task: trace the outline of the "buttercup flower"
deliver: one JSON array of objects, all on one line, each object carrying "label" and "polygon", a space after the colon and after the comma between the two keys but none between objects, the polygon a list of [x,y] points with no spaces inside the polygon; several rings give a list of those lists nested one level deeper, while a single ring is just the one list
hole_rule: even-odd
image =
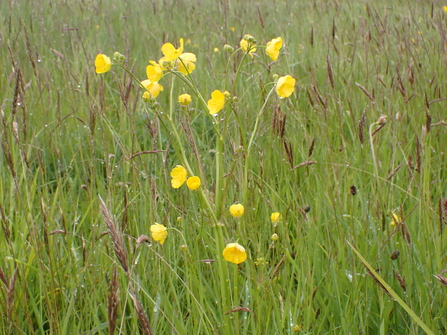
[{"label": "buttercup flower", "polygon": [[150,61],[148,62],[152,65],[148,65],[146,68],[146,72],[148,79],[152,82],[156,82],[160,80],[163,76],[163,71],[161,66],[154,61]]},{"label": "buttercup flower", "polygon": [[195,65],[194,63],[197,59],[195,54],[191,53],[184,53],[179,56],[178,66],[178,70],[184,74],[185,75],[191,74],[194,69],[195,69]]},{"label": "buttercup flower", "polygon": [[280,37],[273,39],[267,43],[267,46],[265,50],[266,54],[274,61],[276,61],[278,58],[280,51],[280,50],[282,47],[282,38]]},{"label": "buttercup flower", "polygon": [[111,59],[107,56],[103,54],[99,54],[96,56],[95,63],[96,73],[99,73],[97,74],[108,72],[111,68],[112,64]]},{"label": "buttercup flower", "polygon": [[223,252],[224,259],[228,261],[235,264],[239,264],[245,261],[247,257],[246,251],[245,250],[242,246],[237,243],[228,243]]},{"label": "buttercup flower", "polygon": [[187,173],[186,169],[182,166],[178,165],[174,168],[173,168],[170,174],[171,178],[171,184],[173,188],[178,188],[184,184],[187,178]]},{"label": "buttercup flower", "polygon": [[246,34],[242,40],[240,42],[240,46],[242,50],[246,53],[248,52],[252,58],[253,56],[254,58],[253,53],[256,52],[256,47],[254,47],[256,44],[254,39],[252,35]]},{"label": "buttercup flower", "polygon": [[178,58],[183,52],[183,38],[181,38],[180,41],[180,46],[177,50],[171,43],[166,43],[162,46],[161,50],[166,60],[172,61]]},{"label": "buttercup flower", "polygon": [[217,113],[224,107],[225,103],[225,96],[221,91],[217,90],[216,90],[212,92],[211,97],[207,104],[210,114],[215,114]]},{"label": "buttercup flower", "polygon": [[395,213],[393,213],[392,217],[392,221],[390,222],[390,226],[393,227],[395,226],[403,220]]},{"label": "buttercup flower", "polygon": [[161,243],[159,244],[163,244],[168,234],[167,229],[164,225],[156,223],[153,225],[151,225],[150,230],[151,231],[153,240],[158,241]]},{"label": "buttercup flower", "polygon": [[270,219],[271,217],[271,222],[275,224],[279,223],[281,219],[281,214],[278,212],[274,212],[273,214],[272,212]]},{"label": "buttercup flower", "polygon": [[444,6],[443,8],[446,13],[447,13],[447,6]]},{"label": "buttercup flower", "polygon": [[194,176],[187,179],[187,185],[190,190],[196,190],[200,187],[201,183],[200,177]]},{"label": "buttercup flower", "polygon": [[185,93],[179,96],[178,101],[181,105],[186,106],[190,104],[192,100],[192,99],[191,95]]},{"label": "buttercup flower", "polygon": [[[148,79],[141,82],[141,83],[149,92],[152,97],[155,98],[158,96],[161,91],[163,91],[163,86],[161,85],[157,82],[152,82]],[[149,98],[147,90],[143,95],[144,98]]]},{"label": "buttercup flower", "polygon": [[233,204],[232,206],[231,204],[229,211],[230,209],[230,214],[235,218],[240,218],[244,213],[244,206],[241,204]]},{"label": "buttercup flower", "polygon": [[290,96],[294,91],[296,80],[292,77],[289,75],[285,75],[287,76],[280,77],[277,82],[276,87],[276,91],[279,97],[282,98],[286,98]]}]

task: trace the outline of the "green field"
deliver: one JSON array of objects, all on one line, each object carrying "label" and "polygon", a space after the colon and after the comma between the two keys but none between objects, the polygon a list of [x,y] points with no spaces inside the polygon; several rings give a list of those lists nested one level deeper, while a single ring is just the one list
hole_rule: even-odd
[{"label": "green field", "polygon": [[[0,179],[0,334],[269,334],[447,334],[447,320],[447,8],[440,1],[299,1],[171,0],[133,1],[1,0],[0,65],[1,130]],[[182,74],[183,56],[161,63],[167,42],[177,49],[184,38],[184,53],[196,54],[195,70]],[[139,82],[147,79],[149,61],[165,65],[158,83],[164,88],[154,99]],[[184,175],[171,178],[171,172],[178,164],[202,182],[197,190],[181,185]],[[281,36],[283,44],[276,62],[266,54],[266,43]],[[277,92],[285,75],[296,80],[291,96],[281,98]],[[233,242],[243,247],[235,264],[226,260],[223,249]],[[110,71],[95,73],[96,55],[105,54],[113,61]],[[211,94],[219,89],[224,107],[216,113],[209,110]],[[236,219],[229,211],[232,204],[242,204],[245,213]],[[193,101],[185,107],[178,102],[179,95],[189,93]],[[160,231],[152,234],[156,222]]]}]

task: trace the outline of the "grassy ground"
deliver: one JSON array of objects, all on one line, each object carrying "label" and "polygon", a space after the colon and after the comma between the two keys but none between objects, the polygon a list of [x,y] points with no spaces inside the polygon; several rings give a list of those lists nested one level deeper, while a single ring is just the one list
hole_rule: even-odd
[{"label": "grassy ground", "polygon": [[[363,2],[319,1],[265,1],[254,4],[244,1],[1,1],[0,54],[1,121],[0,218],[2,225],[0,248],[1,334],[400,334],[446,333],[447,287],[442,285],[446,259],[446,239],[447,203],[446,199],[447,87],[447,14],[439,1],[385,1]],[[189,87],[169,73],[160,82],[164,87],[156,107],[141,100],[142,91],[124,70],[114,65],[109,73],[95,74],[94,59],[99,52],[112,56],[116,50],[126,56],[126,66],[143,81],[148,60],[159,60],[163,43],[178,45],[179,38],[185,38],[185,51],[198,55],[193,79],[206,101],[215,89],[230,91],[231,100],[216,118],[209,116]],[[226,43],[237,49],[244,34],[252,34],[260,46],[281,35],[284,45],[278,62],[272,63],[259,46],[254,59],[240,51],[231,56],[222,48]],[[171,188],[169,171],[186,160],[203,181],[199,191]],[[269,95],[275,76],[291,75],[298,80],[293,96],[283,99]],[[224,245],[236,241],[247,249],[248,259],[239,265],[226,262],[221,255]],[[156,221],[170,228],[164,245],[151,240],[150,226]],[[237,201],[245,205],[245,213],[239,220],[229,216],[228,207]],[[194,96],[189,108],[180,108],[176,96],[186,92]],[[275,226],[270,220],[271,212],[281,212],[282,220]],[[389,288],[407,305],[393,299]],[[390,225],[394,214],[399,217],[397,225]],[[366,259],[363,263],[350,244]],[[381,288],[380,279],[390,285]]]}]

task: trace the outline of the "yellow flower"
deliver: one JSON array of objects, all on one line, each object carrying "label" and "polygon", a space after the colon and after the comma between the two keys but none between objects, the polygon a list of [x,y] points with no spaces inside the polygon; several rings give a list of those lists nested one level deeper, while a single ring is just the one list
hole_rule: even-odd
[{"label": "yellow flower", "polygon": [[279,237],[275,232],[271,237],[271,238],[273,241],[277,241],[279,238]]},{"label": "yellow flower", "polygon": [[178,69],[181,72],[185,75],[192,73],[195,68],[195,64],[194,63],[197,59],[195,54],[191,53],[184,53],[179,56]]},{"label": "yellow flower", "polygon": [[248,52],[252,58],[253,56],[254,58],[253,53],[256,52],[256,47],[254,47],[256,44],[254,39],[252,35],[246,34],[242,40],[240,42],[240,46],[242,50],[246,53]]},{"label": "yellow flower", "polygon": [[294,91],[294,88],[296,81],[294,78],[289,75],[285,75],[287,76],[280,77],[277,82],[276,87],[276,91],[279,97],[282,98],[286,98],[290,96]]},{"label": "yellow flower", "polygon": [[190,190],[196,190],[200,187],[201,183],[200,177],[194,176],[187,179],[187,185]]},{"label": "yellow flower", "polygon": [[98,54],[96,57],[95,61],[96,73],[99,73],[97,74],[108,72],[111,68],[112,63],[110,58],[107,56],[103,54]]},{"label": "yellow flower", "polygon": [[171,184],[173,188],[178,188],[184,184],[187,178],[187,173],[186,169],[182,166],[178,165],[174,168],[173,168],[170,174],[171,178]]},{"label": "yellow flower", "polygon": [[183,52],[183,38],[181,38],[180,41],[180,46],[177,50],[171,43],[166,43],[162,46],[161,50],[166,59],[172,61],[178,58]]},{"label": "yellow flower", "polygon": [[274,212],[273,214],[272,212],[270,219],[271,217],[271,222],[275,224],[279,223],[281,219],[282,218],[280,213],[278,212]]},{"label": "yellow flower", "polygon": [[230,209],[230,214],[235,218],[240,218],[244,213],[244,206],[241,204],[233,204],[232,206],[231,204],[229,211]]},{"label": "yellow flower", "polygon": [[217,113],[224,107],[225,103],[225,96],[221,91],[217,90],[216,90],[212,92],[211,97],[207,104],[210,114],[214,114],[213,115]]},{"label": "yellow flower", "polygon": [[447,6],[444,6],[443,8],[446,13],[447,13]]},{"label": "yellow flower", "polygon": [[219,53],[220,51],[218,47],[216,47],[213,49],[215,53]]},{"label": "yellow flower", "polygon": [[146,69],[146,73],[148,78],[151,82],[156,82],[160,80],[163,76],[163,71],[161,66],[154,61],[149,61],[150,64],[152,64],[152,65],[148,65]]},{"label": "yellow flower", "polygon": [[190,104],[192,100],[192,99],[191,95],[185,93],[179,96],[178,101],[181,105],[186,106]]},{"label": "yellow flower", "polygon": [[393,213],[392,217],[392,221],[390,222],[390,226],[393,227],[395,226],[403,220],[395,213]]},{"label": "yellow flower", "polygon": [[228,261],[235,264],[239,264],[245,261],[247,257],[246,251],[245,250],[242,246],[237,243],[228,243],[223,252],[224,259]]},{"label": "yellow flower", "polygon": [[145,93],[144,91],[143,97],[145,98],[149,98],[147,90],[148,91],[153,98],[157,98],[157,97],[162,90],[163,92],[163,86],[161,85],[157,82],[152,82],[148,79],[141,82],[141,84],[145,87],[147,91]]},{"label": "yellow flower", "polygon": [[151,225],[150,230],[151,231],[153,240],[158,241],[161,243],[159,244],[163,244],[168,234],[167,229],[164,225],[156,223],[153,225]]},{"label": "yellow flower", "polygon": [[282,47],[282,38],[280,37],[273,39],[269,42],[268,41],[267,46],[265,50],[266,54],[274,61],[276,61],[278,58],[280,51],[280,50]]}]

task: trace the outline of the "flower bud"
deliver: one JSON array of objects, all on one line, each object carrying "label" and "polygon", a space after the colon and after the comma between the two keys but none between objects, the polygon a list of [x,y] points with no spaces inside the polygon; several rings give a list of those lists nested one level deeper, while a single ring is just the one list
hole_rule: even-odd
[{"label": "flower bud", "polygon": [[271,238],[273,241],[277,241],[279,238],[279,237],[275,232],[271,237]]},{"label": "flower bud", "polygon": [[280,77],[279,76],[278,74],[274,74],[273,77],[274,80],[276,80]]},{"label": "flower bud", "polygon": [[256,40],[255,39],[252,35],[248,34],[245,34],[243,38],[243,39],[249,43],[256,44]]},{"label": "flower bud", "polygon": [[223,50],[230,53],[234,52],[234,48],[231,46],[227,44],[225,44],[223,49],[225,49]]},{"label": "flower bud", "polygon": [[113,56],[113,61],[117,63],[123,63],[125,60],[126,59],[125,56],[118,52],[115,52]]}]

